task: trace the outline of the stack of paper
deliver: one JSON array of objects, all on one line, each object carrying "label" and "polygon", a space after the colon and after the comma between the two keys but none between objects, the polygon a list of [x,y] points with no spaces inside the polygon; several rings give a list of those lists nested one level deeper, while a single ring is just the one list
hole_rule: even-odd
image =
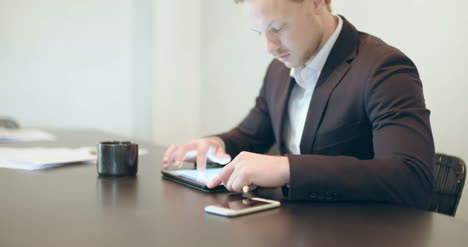
[{"label": "stack of paper", "polygon": [[83,163],[96,162],[96,156],[90,153],[90,148],[86,147],[74,149],[66,148],[46,148],[39,147],[35,148],[0,148],[0,167],[9,168],[31,170],[36,170],[77,163]]},{"label": "stack of paper", "polygon": [[40,130],[34,129],[12,129],[0,128],[0,142],[12,142],[35,141],[47,141],[56,140],[55,136],[49,133]]}]

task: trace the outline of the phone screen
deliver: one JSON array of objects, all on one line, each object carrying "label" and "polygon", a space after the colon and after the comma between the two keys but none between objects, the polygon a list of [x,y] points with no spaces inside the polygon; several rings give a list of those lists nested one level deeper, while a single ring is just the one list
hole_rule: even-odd
[{"label": "phone screen", "polygon": [[242,194],[233,194],[235,195],[230,195],[226,201],[219,205],[217,206],[225,208],[236,210],[250,208],[263,205],[271,204],[271,203],[255,200],[247,198],[242,196]]}]

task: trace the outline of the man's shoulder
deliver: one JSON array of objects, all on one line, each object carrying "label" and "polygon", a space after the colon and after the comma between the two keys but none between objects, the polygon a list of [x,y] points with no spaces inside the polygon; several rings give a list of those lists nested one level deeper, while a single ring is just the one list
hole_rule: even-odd
[{"label": "man's shoulder", "polygon": [[376,36],[364,32],[358,31],[359,38],[358,57],[363,58],[369,62],[373,62],[380,61],[390,58],[398,58],[408,60],[410,59],[399,49],[387,43],[380,38]]}]

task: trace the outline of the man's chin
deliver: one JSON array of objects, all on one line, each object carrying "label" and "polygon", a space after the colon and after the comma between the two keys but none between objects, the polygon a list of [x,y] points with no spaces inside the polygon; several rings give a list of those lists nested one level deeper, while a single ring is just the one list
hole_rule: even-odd
[{"label": "man's chin", "polygon": [[278,59],[277,60],[281,62],[288,68],[293,68],[294,67],[293,64],[288,61],[282,61]]},{"label": "man's chin", "polygon": [[281,60],[277,58],[275,58],[286,66],[286,67],[291,69],[292,68],[298,67],[301,65],[296,62],[292,61],[289,59],[285,61]]}]

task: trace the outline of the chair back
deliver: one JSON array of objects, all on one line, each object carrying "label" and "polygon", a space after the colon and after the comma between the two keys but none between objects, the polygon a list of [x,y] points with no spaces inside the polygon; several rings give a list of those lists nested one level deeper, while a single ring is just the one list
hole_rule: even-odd
[{"label": "chair back", "polygon": [[429,210],[452,216],[454,217],[462,194],[466,176],[466,167],[464,161],[457,157],[440,153],[436,153],[434,172],[434,190],[430,208]]}]

